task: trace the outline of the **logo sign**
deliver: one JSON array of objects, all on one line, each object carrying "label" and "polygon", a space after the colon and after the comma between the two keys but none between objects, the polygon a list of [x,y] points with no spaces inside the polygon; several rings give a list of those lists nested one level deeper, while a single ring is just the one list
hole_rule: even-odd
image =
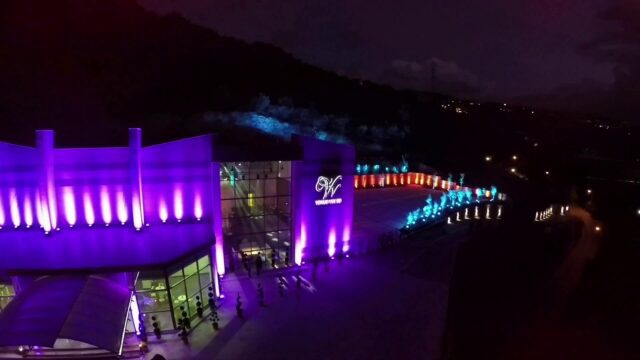
[{"label": "logo sign", "polygon": [[316,200],[315,203],[316,206],[338,204],[342,204],[342,198],[338,198],[334,197],[339,188],[341,187],[342,175],[338,175],[337,177],[331,178],[323,176],[319,176],[316,182],[315,188],[316,192],[322,193],[323,195],[322,199]]}]

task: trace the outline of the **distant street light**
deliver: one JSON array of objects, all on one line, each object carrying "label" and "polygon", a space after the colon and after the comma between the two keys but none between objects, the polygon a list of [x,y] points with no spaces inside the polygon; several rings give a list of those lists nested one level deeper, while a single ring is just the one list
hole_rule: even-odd
[{"label": "distant street light", "polygon": [[596,232],[600,232],[601,231],[601,227],[599,226],[595,226],[595,228],[594,228]]},{"label": "distant street light", "polygon": [[510,171],[511,173],[515,173],[516,172],[516,168],[511,168]]},{"label": "distant street light", "polygon": [[549,171],[545,171],[545,175],[550,175],[550,172]]},{"label": "distant street light", "polygon": [[488,162],[492,161],[492,156],[485,156],[485,161]]},{"label": "distant street light", "polygon": [[587,189],[587,194],[591,195],[592,194],[592,190],[591,189]]},{"label": "distant street light", "polygon": [[640,216],[640,209],[637,210],[637,215]]},{"label": "distant street light", "polygon": [[517,155],[513,155],[512,158],[513,160],[517,160],[518,158],[518,156]]}]

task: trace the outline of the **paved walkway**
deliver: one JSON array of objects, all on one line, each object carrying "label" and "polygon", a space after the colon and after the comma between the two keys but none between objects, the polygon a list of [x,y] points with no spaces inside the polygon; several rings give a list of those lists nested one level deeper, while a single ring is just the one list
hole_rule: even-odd
[{"label": "paved walkway", "polygon": [[[190,346],[183,345],[177,335],[165,336],[160,344],[151,339],[149,358],[159,352],[169,359],[380,359],[402,358],[439,359],[444,331],[448,298],[448,282],[451,276],[457,245],[465,239],[465,234],[443,234],[426,241],[418,241],[405,245],[398,249],[357,258],[334,260],[326,264],[319,264],[315,278],[312,265],[264,273],[260,278],[230,275],[223,280],[223,291],[228,297],[220,309],[221,329],[215,333],[207,321],[193,329]],[[235,315],[235,297],[239,293],[244,304],[245,317],[242,321]],[[256,287],[259,282],[264,287],[266,306],[260,308],[257,298]],[[285,279],[287,288],[283,297],[278,294],[278,275]],[[302,285],[298,288],[295,280],[297,271],[301,271]]]}]

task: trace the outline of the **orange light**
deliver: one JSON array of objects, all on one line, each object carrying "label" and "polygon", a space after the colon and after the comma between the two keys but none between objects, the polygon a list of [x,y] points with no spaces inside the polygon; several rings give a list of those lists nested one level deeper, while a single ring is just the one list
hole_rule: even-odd
[{"label": "orange light", "polygon": [[386,185],[390,185],[390,175],[388,174],[386,174]]},{"label": "orange light", "polygon": [[432,175],[428,175],[427,178],[427,185],[430,186],[431,186],[432,179]]},{"label": "orange light", "polygon": [[355,176],[354,179],[354,185],[357,190],[359,183],[359,181],[358,176]]},{"label": "orange light", "polygon": [[375,187],[375,183],[376,184],[374,175],[372,175],[374,174],[370,175],[370,183],[372,187]]},{"label": "orange light", "polygon": [[397,174],[394,174],[393,177],[393,185],[396,186],[397,186]]},{"label": "orange light", "polygon": [[401,173],[400,178],[401,185],[404,185],[404,174],[402,174]]},{"label": "orange light", "polygon": [[367,179],[366,175],[363,175],[362,178],[363,188],[366,188],[367,186]]}]

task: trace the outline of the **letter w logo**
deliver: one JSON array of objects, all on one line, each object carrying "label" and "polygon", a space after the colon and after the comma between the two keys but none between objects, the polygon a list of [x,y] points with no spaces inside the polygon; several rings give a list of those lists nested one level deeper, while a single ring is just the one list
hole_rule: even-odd
[{"label": "letter w logo", "polygon": [[315,188],[317,192],[324,192],[323,196],[323,200],[328,197],[332,198],[341,186],[342,175],[340,175],[334,178],[329,178],[322,176],[318,177]]}]

